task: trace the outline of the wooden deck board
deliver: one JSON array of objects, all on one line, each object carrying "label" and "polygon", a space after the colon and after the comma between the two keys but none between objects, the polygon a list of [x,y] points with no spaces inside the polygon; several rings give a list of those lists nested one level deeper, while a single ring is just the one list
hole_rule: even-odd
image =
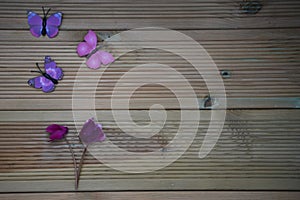
[{"label": "wooden deck board", "polygon": [[[246,98],[255,97],[259,98],[298,97],[300,89],[299,80],[300,76],[298,68],[299,62],[299,30],[291,29],[283,30],[248,30],[231,31],[227,30],[210,31],[194,30],[184,32],[199,41],[212,57],[220,70],[229,70],[232,78],[224,79],[227,98]],[[0,83],[2,87],[0,91],[2,99],[17,99],[21,97],[27,99],[53,99],[55,105],[62,99],[66,100],[66,104],[60,105],[65,109],[70,109],[69,104],[72,96],[73,86],[78,69],[85,59],[76,56],[76,46],[86,31],[61,31],[61,36],[57,36],[59,41],[54,44],[45,39],[40,42],[28,35],[28,31],[19,31],[15,33],[25,38],[17,42],[13,40],[14,35],[9,35],[8,31],[3,31],[0,38],[7,38],[1,43],[5,48],[1,49],[0,72],[2,79]],[[127,71],[137,64],[154,62],[167,64],[181,72],[191,82],[199,98],[205,97],[208,93],[205,83],[201,77],[190,64],[178,57],[166,52],[154,50],[140,50],[126,55],[116,61],[103,74],[96,95],[97,99],[102,100],[99,104],[101,108],[109,108],[113,88],[117,80]],[[59,66],[63,67],[66,75],[57,88],[55,93],[50,95],[41,93],[28,87],[25,83],[33,74],[29,72],[37,60],[41,62],[45,54],[52,56]],[[173,94],[166,92],[162,87],[144,86],[132,99],[138,101],[144,96],[145,101],[150,101],[154,98],[168,101],[173,98]],[[132,76],[132,82],[128,82],[128,86],[124,88],[123,94],[130,90],[139,80],[140,75]],[[5,104],[5,109],[20,108],[19,102],[10,101],[12,105]],[[94,72],[85,72],[86,84]],[[145,76],[155,76],[155,71],[149,71]],[[175,80],[166,74],[166,80]],[[189,97],[183,88],[182,93]],[[81,89],[87,91],[88,85]],[[183,45],[182,51],[188,51]],[[235,109],[239,106],[230,105]],[[286,40],[287,35],[292,40]],[[200,59],[196,54],[194,59]],[[29,108],[27,104],[22,109]],[[73,37],[66,37],[70,33]],[[122,42],[118,48],[122,49]],[[123,98],[121,93],[118,98]],[[204,67],[205,71],[210,69]],[[43,109],[37,106],[36,109]],[[99,73],[103,72],[100,68]],[[254,44],[251,40],[255,40]]]},{"label": "wooden deck board", "polygon": [[[226,0],[199,1],[161,0],[146,1],[112,0],[108,1],[54,0],[41,1],[5,0],[0,2],[0,190],[0,199],[38,199],[42,196],[48,199],[79,199],[83,198],[96,199],[236,199],[299,199],[299,192],[282,192],[283,190],[300,191],[300,109],[300,14],[300,2],[292,0],[284,1],[270,0],[261,2],[264,7],[256,14],[246,14],[241,11],[240,1]],[[215,147],[205,159],[199,159],[198,153],[207,130],[212,111],[203,106],[205,99],[209,93],[204,80],[188,62],[171,53],[155,49],[143,49],[126,54],[115,61],[107,70],[87,71],[82,75],[84,85],[80,87],[81,103],[76,109],[87,115],[91,110],[85,95],[90,93],[91,78],[103,73],[95,94],[95,107],[98,119],[102,124],[109,139],[122,148],[134,152],[145,152],[159,149],[174,137],[180,120],[180,109],[188,110],[190,113],[201,112],[201,118],[195,139],[189,148],[180,158],[170,165],[157,171],[141,174],[132,174],[118,171],[107,166],[88,154],[84,164],[78,193],[74,193],[74,180],[71,156],[66,145],[61,142],[50,144],[44,131],[48,124],[57,123],[68,125],[71,130],[67,137],[73,144],[76,157],[79,158],[82,148],[77,136],[72,110],[73,87],[78,69],[85,60],[77,56],[76,47],[90,28],[101,34],[113,35],[125,30],[148,26],[175,29],[191,37],[203,46],[215,62],[219,70],[228,70],[232,76],[223,79],[226,91],[228,109],[225,124],[221,135]],[[180,107],[173,93],[158,85],[146,85],[136,91],[130,102],[130,114],[140,125],[149,123],[148,108],[154,104],[162,104],[167,111],[167,121],[160,134],[147,140],[133,139],[123,132],[113,118],[112,109],[124,114],[127,108],[121,101],[115,107],[111,106],[112,92],[116,83],[122,75],[136,65],[155,62],[169,65],[182,74],[191,84],[196,93],[199,104]],[[64,15],[59,35],[55,39],[33,37],[28,30],[26,11],[30,9],[41,14],[41,6],[52,7],[51,12],[62,11]],[[35,75],[29,71],[34,70],[36,61],[42,64],[45,55],[51,56],[64,71],[64,76],[53,93],[46,94],[28,87],[27,80]],[[148,70],[145,76],[139,74],[133,75],[122,88],[122,92],[115,96],[119,100],[126,98],[126,94],[146,77],[150,76],[154,78],[157,74],[154,68]],[[165,81],[171,82],[185,98],[193,98],[191,94],[180,85],[172,75],[165,74]],[[280,190],[281,192],[229,192],[216,190]],[[116,41],[111,52],[116,55],[124,49],[124,43]],[[193,53],[193,49],[186,46],[184,41],[175,41],[180,45],[180,51]],[[192,59],[205,63],[205,58],[195,54]],[[176,190],[214,190],[212,191],[176,192]],[[150,191],[148,192],[103,192],[102,191],[127,191]],[[129,120],[122,121],[124,126],[132,127]],[[106,159],[111,156],[113,149],[107,149]],[[203,65],[204,72],[211,72],[210,67]],[[149,165],[157,163],[156,159],[149,159]],[[192,119],[186,122],[186,126],[195,123]],[[134,165],[140,162],[128,157]],[[161,42],[159,37],[150,43]],[[168,41],[168,45],[174,45],[174,41]],[[124,158],[120,157],[120,167]]]},{"label": "wooden deck board", "polygon": [[34,200],[42,198],[41,196],[50,200],[63,199],[69,199],[78,200],[85,199],[94,200],[98,199],[131,200],[141,200],[145,199],[149,200],[172,199],[179,199],[202,200],[216,200],[220,199],[229,200],[240,200],[238,199],[251,200],[255,199],[278,200],[284,199],[287,200],[298,200],[300,193],[298,192],[292,192],[294,193],[286,192],[229,192],[209,192],[204,192],[120,192],[116,193],[110,192],[81,193],[46,193],[24,194],[5,194],[0,196],[0,199],[7,200],[17,200],[30,199]]},{"label": "wooden deck board", "polygon": [[[188,151],[179,159],[168,167],[158,171],[144,174],[130,174],[111,169],[100,162],[90,155],[86,157],[81,179],[80,190],[131,190],[135,188],[146,190],[158,190],[177,189],[195,190],[198,186],[202,189],[228,189],[271,190],[279,189],[294,190],[299,190],[299,155],[300,147],[298,142],[300,138],[299,131],[300,111],[296,110],[245,110],[241,111],[228,111],[224,128],[220,138],[213,151],[204,159],[198,159],[198,152],[207,129],[211,111],[202,111],[202,119],[199,125],[199,131]],[[56,143],[52,144],[48,142],[47,135],[44,131],[45,127],[53,121],[70,126],[70,132],[68,137],[78,157],[83,149],[76,137],[76,131],[72,119],[72,113],[64,111],[50,112],[33,111],[31,112],[1,112],[0,124],[2,128],[0,140],[1,162],[0,175],[2,192],[7,190],[23,192],[27,190],[34,191],[73,190],[73,174],[72,163],[67,146],[63,143]],[[111,111],[107,110],[97,113],[107,135],[119,147],[130,151],[143,152],[161,148],[158,138],[154,137],[146,140],[131,140],[129,136],[122,132],[114,121]],[[160,134],[167,141],[171,140],[178,127],[180,111],[168,111],[168,120]],[[141,123],[147,123],[147,111],[134,111],[130,114]],[[22,186],[22,181],[29,181],[34,185],[32,189]],[[65,185],[62,189],[57,188],[58,183]],[[131,127],[130,122],[124,121],[125,126]],[[157,160],[149,160],[149,164],[155,164]],[[119,166],[122,166],[123,157],[119,157],[120,161]],[[102,159],[106,159],[110,157],[108,152]],[[287,183],[283,185],[277,185],[278,181]],[[231,184],[224,186],[224,181]],[[187,123],[194,123],[192,119]],[[107,149],[109,153],[114,149]],[[141,162],[140,167],[144,167]]]}]

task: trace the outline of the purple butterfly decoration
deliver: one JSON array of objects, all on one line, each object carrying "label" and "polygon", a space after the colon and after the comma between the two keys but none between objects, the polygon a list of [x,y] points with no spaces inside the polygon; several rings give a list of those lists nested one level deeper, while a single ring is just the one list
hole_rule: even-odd
[{"label": "purple butterfly decoration", "polygon": [[61,80],[63,76],[63,72],[61,68],[57,66],[54,60],[53,60],[48,56],[46,56],[44,62],[45,72],[42,71],[39,66],[37,62],[36,65],[39,70],[40,71],[33,71],[31,72],[36,72],[41,74],[43,76],[39,76],[28,80],[28,85],[33,87],[37,89],[39,89],[41,88],[43,92],[47,92],[45,93],[51,92],[55,89],[55,85],[58,84],[58,80]]},{"label": "purple butterfly decoration", "polygon": [[50,10],[51,10],[50,7],[46,13],[43,6],[42,8],[43,10],[43,18],[42,18],[36,13],[32,11],[28,11],[27,16],[28,14],[28,23],[30,27],[30,31],[33,36],[36,37],[40,37],[41,35],[45,36],[47,34],[49,38],[51,38],[55,37],[58,33],[59,30],[58,29],[61,24],[62,18],[62,14],[61,12],[57,12],[51,15],[47,18],[47,16]]}]

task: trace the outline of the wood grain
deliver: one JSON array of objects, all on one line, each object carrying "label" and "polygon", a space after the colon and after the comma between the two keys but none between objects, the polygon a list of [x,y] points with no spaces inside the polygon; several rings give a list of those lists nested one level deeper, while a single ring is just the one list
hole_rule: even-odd
[{"label": "wood grain", "polygon": [[[175,29],[225,29],[248,28],[274,28],[283,27],[288,28],[295,27],[299,27],[299,22],[298,17],[299,6],[298,2],[292,1],[279,2],[273,1],[263,2],[263,8],[256,16],[242,14],[240,8],[240,3],[235,1],[216,1],[210,3],[206,1],[189,1],[188,3],[168,1],[159,2],[159,1],[149,3],[145,1],[140,2],[122,1],[112,3],[107,1],[101,2],[82,3],[66,2],[59,3],[51,1],[47,1],[43,3],[56,11],[61,11],[65,13],[64,22],[62,25],[62,30],[78,30],[78,26],[82,29],[113,29],[117,30],[134,28],[139,27],[147,27],[160,26]],[[23,17],[28,9],[32,9],[37,12],[41,12],[41,6],[33,2],[27,2],[21,5],[16,2],[1,2],[2,17],[0,19],[0,26],[6,29],[27,29],[26,18]],[[11,9],[15,10],[13,17],[13,23],[9,23]]]},{"label": "wood grain", "polygon": [[117,200],[141,200],[145,199],[150,200],[157,200],[164,199],[168,200],[170,199],[175,200],[179,199],[202,200],[217,200],[221,199],[226,200],[237,200],[241,199],[248,200],[257,200],[261,199],[268,200],[279,200],[283,199],[288,200],[298,200],[300,193],[298,192],[294,192],[290,193],[286,192],[230,192],[232,191],[224,192],[219,191],[215,192],[211,192],[205,191],[207,192],[107,192],[73,193],[50,193],[22,194],[1,194],[0,199],[7,200],[18,200],[29,199],[34,200],[39,199],[42,197],[51,200],[59,200],[66,199],[79,200],[83,199],[94,200],[98,199]]},{"label": "wood grain", "polygon": [[[300,137],[298,132],[300,119],[299,110],[246,110],[240,111],[236,110],[227,112],[226,122],[217,144],[212,152],[204,159],[198,159],[198,152],[207,130],[211,111],[202,111],[198,132],[191,146],[179,159],[167,167],[153,172],[142,174],[134,174],[118,171],[108,167],[90,154],[86,155],[79,190],[154,190],[181,189],[194,190],[198,188],[205,189],[218,189],[273,190],[279,189],[294,190],[299,190],[299,157],[300,147],[298,143]],[[21,192],[30,191],[73,191],[73,173],[71,156],[66,145],[62,142],[49,143],[47,135],[44,130],[47,124],[56,123],[67,125],[70,129],[68,136],[69,141],[73,144],[75,154],[78,159],[83,148],[77,137],[77,132],[75,128],[71,111],[57,111],[7,112],[1,111],[0,124],[2,128],[0,132],[0,159],[1,163],[0,174],[1,191],[17,191]],[[110,110],[97,111],[98,119],[102,122],[107,137],[116,145],[131,152],[150,152],[164,147],[161,141],[171,141],[178,128],[180,120],[180,111],[167,111],[168,117],[164,127],[159,134],[148,139],[135,139],[125,133],[116,123]],[[131,111],[131,117],[139,124],[149,124],[148,111]],[[142,168],[146,165],[133,157],[125,157],[121,155],[114,155],[114,159],[120,160],[118,166],[123,166],[123,158],[135,166],[137,165]],[[184,127],[187,132],[191,130],[188,126],[196,122],[192,119],[186,121]],[[121,121],[122,126],[134,130],[129,120]],[[102,159],[108,159],[112,156],[113,149],[107,149],[107,154],[103,155]],[[30,186],[24,188],[23,181],[31,181]],[[155,165],[157,161],[150,158],[148,165]],[[277,181],[286,184],[278,186]],[[182,140],[183,145],[186,140]],[[61,189],[60,185],[65,185]]]},{"label": "wood grain", "polygon": [[[259,101],[265,101],[264,98],[282,98],[293,98],[299,96],[299,71],[297,67],[299,63],[299,44],[298,30],[294,29],[280,30],[242,30],[232,31],[228,30],[208,31],[195,30],[183,32],[199,41],[212,57],[220,70],[227,70],[231,73],[231,77],[224,80],[227,97],[233,99],[257,97]],[[7,31],[3,31],[0,38],[6,38],[1,44],[3,45],[0,63],[1,88],[0,92],[2,100],[9,99],[9,104],[3,104],[5,109],[31,109],[30,103],[31,99],[36,106],[35,109],[42,109],[45,105],[34,101],[42,99],[52,99],[51,103],[61,106],[61,109],[70,109],[74,81],[75,81],[78,69],[85,60],[76,55],[76,46],[86,32],[82,31],[62,31],[55,44],[43,39],[34,45],[30,41],[37,41],[25,31],[19,31],[15,33],[21,36],[22,40],[16,42]],[[130,53],[119,59],[105,70],[101,69],[95,73],[103,73],[95,95],[98,102],[96,108],[102,108],[109,109],[110,101],[114,87],[120,78],[124,74],[134,66],[145,63],[162,63],[174,68],[188,79],[200,100],[209,94],[204,81],[191,65],[178,56],[162,51],[145,49]],[[43,95],[40,91],[29,88],[26,81],[35,75],[29,72],[34,68],[34,63],[38,61],[42,63],[43,55],[50,55],[65,72],[65,76],[56,89],[55,93]],[[173,94],[164,87],[151,85],[141,87],[132,97],[132,101],[142,103],[132,103],[132,109],[140,108],[155,99],[162,102],[168,102],[165,107],[177,109]],[[149,70],[142,76],[138,74],[133,74],[120,94],[115,95],[116,98],[123,98],[134,87],[142,82],[144,77],[154,77],[158,74],[154,68]],[[80,89],[83,96],[89,92],[90,80],[95,71],[86,71],[83,75],[83,85]],[[179,92],[187,98],[192,96],[179,84],[173,83],[178,89],[182,88]],[[229,108],[239,108],[249,104],[229,103]],[[165,81],[173,82],[175,77],[165,74]],[[258,107],[277,107],[274,102]],[[17,102],[19,98],[30,99],[28,105],[25,99],[23,103]],[[182,51],[193,51],[184,47],[184,42],[182,42]],[[124,48],[121,42],[115,52]],[[287,103],[281,103],[279,107],[289,107]],[[203,69],[209,72],[209,68],[204,65]],[[200,59],[196,54],[193,59]],[[70,33],[73,37],[67,37]],[[284,40],[288,36],[290,40]],[[52,105],[46,108],[51,109]]]}]

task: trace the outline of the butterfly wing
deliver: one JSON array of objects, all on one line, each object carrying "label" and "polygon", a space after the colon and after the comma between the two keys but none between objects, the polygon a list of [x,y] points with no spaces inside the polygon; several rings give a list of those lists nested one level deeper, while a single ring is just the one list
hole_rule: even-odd
[{"label": "butterfly wing", "polygon": [[84,38],[84,39],[89,46],[92,47],[93,51],[96,47],[97,43],[97,35],[91,30],[89,30],[85,37]]},{"label": "butterfly wing", "polygon": [[55,84],[50,80],[44,77],[41,78],[42,88],[43,92],[47,92],[45,93],[52,92],[55,88]]},{"label": "butterfly wing", "polygon": [[97,69],[100,68],[101,64],[101,58],[99,54],[99,51],[97,51],[97,52],[93,54],[87,59],[86,64],[89,68],[93,69]]},{"label": "butterfly wing", "polygon": [[106,65],[111,63],[114,62],[115,59],[114,59],[113,55],[107,52],[103,51],[98,51],[98,55],[100,58],[102,64]]},{"label": "butterfly wing", "polygon": [[61,68],[59,67],[57,67],[56,62],[49,57],[51,56],[46,56],[45,59],[44,64],[46,73],[50,75],[53,78],[57,80],[59,80],[63,78],[63,72]]},{"label": "butterfly wing", "polygon": [[59,30],[60,29],[58,29],[61,24],[62,18],[62,14],[61,12],[57,12],[49,16],[48,20],[47,18],[46,27],[46,32],[49,38],[53,38],[54,37],[58,34]]},{"label": "butterfly wing", "polygon": [[44,76],[39,76],[28,80],[28,85],[34,88],[39,89],[42,87],[41,80],[41,78]]},{"label": "butterfly wing", "polygon": [[89,54],[96,48],[97,44],[97,37],[95,33],[91,30],[89,30],[89,31],[85,36],[84,38],[85,42],[81,42],[77,47],[77,52],[80,57],[85,56]]},{"label": "butterfly wing", "polygon": [[43,27],[43,21],[41,17],[36,13],[31,11],[28,11],[27,16],[28,14],[28,26],[29,24],[31,34],[35,37],[40,37],[41,35],[41,34]]},{"label": "butterfly wing", "polygon": [[109,53],[104,51],[97,51],[97,52],[90,56],[86,62],[86,63],[89,68],[96,69],[100,68],[101,64],[102,64],[106,65],[111,63],[115,60],[112,54]]},{"label": "butterfly wing", "polygon": [[39,76],[28,80],[28,85],[34,88],[38,89],[42,88],[43,92],[47,92],[45,93],[52,92],[54,90],[55,86],[51,80],[49,80],[43,76]]}]

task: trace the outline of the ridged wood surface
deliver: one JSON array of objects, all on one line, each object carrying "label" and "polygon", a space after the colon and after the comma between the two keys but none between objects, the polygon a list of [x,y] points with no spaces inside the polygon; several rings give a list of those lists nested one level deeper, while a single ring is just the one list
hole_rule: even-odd
[{"label": "ridged wood surface", "polygon": [[78,200],[85,199],[94,200],[98,199],[131,200],[139,200],[143,199],[154,200],[167,199],[165,200],[173,199],[212,200],[224,199],[225,200],[238,200],[243,199],[247,200],[260,199],[267,199],[279,200],[283,199],[290,200],[298,199],[299,195],[299,192],[236,192],[232,192],[228,191],[222,192],[207,192],[209,191],[201,192],[182,191],[180,192],[105,192],[83,193],[79,192],[75,193],[45,193],[23,194],[5,194],[0,196],[0,199],[3,200],[11,199],[18,200],[29,199],[33,200],[37,199],[41,199],[41,196],[46,199],[52,200],[63,199],[71,199]]},{"label": "ridged wood surface", "polygon": [[[72,159],[67,146],[62,142],[49,143],[45,129],[49,124],[56,123],[66,125],[71,129],[68,138],[73,145],[77,159],[83,150],[77,135],[72,112],[72,92],[78,69],[84,63],[84,59],[77,56],[76,47],[90,28],[99,34],[113,35],[125,30],[141,27],[163,27],[178,30],[200,43],[208,52],[220,70],[228,70],[232,77],[223,79],[226,91],[228,107],[224,129],[215,147],[205,159],[199,159],[198,153],[209,124],[211,110],[201,110],[201,119],[196,137],[189,149],[176,161],[167,167],[154,172],[139,174],[133,174],[117,171],[106,166],[89,154],[84,161],[79,188],[79,191],[136,190],[300,190],[300,111],[296,108],[300,108],[300,58],[300,2],[295,0],[281,1],[260,1],[264,7],[256,14],[245,14],[240,7],[240,1],[224,0],[202,1],[158,1],[123,1],[119,0],[101,1],[80,1],[75,0],[53,1],[0,1],[0,192],[37,192],[74,191],[74,183]],[[148,109],[154,104],[162,104],[167,111],[167,122],[159,134],[145,140],[131,138],[119,128],[112,114],[111,100],[114,87],[123,74],[139,64],[152,63],[166,64],[180,72],[191,83],[199,101],[199,105],[186,107],[191,112],[197,112],[209,92],[203,79],[196,71],[191,64],[174,54],[156,49],[141,49],[129,53],[119,58],[104,71],[104,69],[86,71],[83,75],[83,84],[79,89],[83,102],[77,109],[88,112],[88,107],[85,103],[85,94],[89,93],[90,77],[103,72],[95,94],[95,107],[98,119],[103,125],[107,137],[121,148],[135,152],[148,152],[159,149],[172,140],[180,122],[180,107],[175,95],[168,89],[156,84],[141,86],[130,99],[130,113],[137,123],[144,124],[149,123]],[[32,37],[28,29],[26,11],[32,10],[41,14],[41,6],[51,7],[51,12],[60,11],[64,13],[62,25],[58,36],[54,39]],[[42,64],[45,55],[51,56],[64,71],[64,78],[59,83],[54,92],[46,94],[27,86],[27,80],[36,75],[29,71],[34,70],[36,61]],[[142,83],[146,76],[155,78],[157,74],[154,68],[148,70],[144,78],[141,74],[132,75],[115,98],[124,99],[127,93],[137,84]],[[165,81],[173,82],[179,89],[179,93],[187,98],[193,98],[191,94],[181,87],[171,75],[165,74]],[[124,43],[116,41],[112,53],[117,55],[124,47]],[[193,49],[188,49],[183,41],[175,41],[181,44],[180,50],[193,53]],[[116,107],[122,113],[127,109],[122,103]],[[198,60],[205,59],[195,54],[192,59]],[[13,198],[8,194],[0,197],[4,199]],[[111,149],[107,149],[106,157],[109,158]],[[129,119],[121,123],[130,126]],[[21,194],[14,199],[24,199]],[[149,164],[155,164],[156,160],[150,160]],[[129,157],[133,163],[139,162]],[[192,120],[186,123],[199,123]],[[208,73],[211,68],[204,68]]]}]

